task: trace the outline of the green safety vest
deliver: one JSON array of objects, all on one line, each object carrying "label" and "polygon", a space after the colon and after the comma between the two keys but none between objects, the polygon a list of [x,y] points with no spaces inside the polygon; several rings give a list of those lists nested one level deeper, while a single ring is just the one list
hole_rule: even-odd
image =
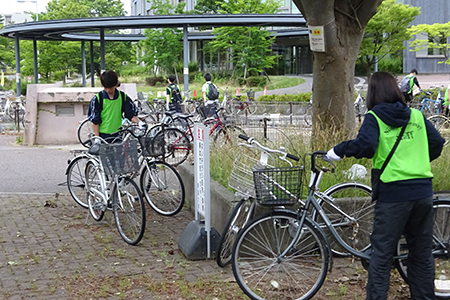
[{"label": "green safety vest", "polygon": [[[123,101],[121,92],[119,92],[119,98],[112,100],[103,98],[103,107],[101,113],[101,119],[102,121],[99,127],[99,133],[110,134],[118,131],[118,130],[122,124],[122,107]],[[100,101],[100,95],[96,93],[97,101],[101,102]]]},{"label": "green safety vest", "polygon": [[411,93],[413,89],[414,84],[414,80],[415,76],[413,75],[407,75],[408,78],[409,76],[409,83],[410,89],[408,93]]},{"label": "green safety vest", "polygon": [[[431,168],[429,159],[428,148],[428,139],[426,130],[424,117],[420,111],[411,108],[411,116],[402,138],[390,161],[388,163],[380,178],[382,182],[387,183],[397,181],[422,178],[432,178]],[[395,128],[384,123],[373,111],[369,111],[376,119],[380,128],[379,144],[373,158],[373,168],[377,169],[381,169],[383,164],[393,147],[401,130],[401,127]]]}]

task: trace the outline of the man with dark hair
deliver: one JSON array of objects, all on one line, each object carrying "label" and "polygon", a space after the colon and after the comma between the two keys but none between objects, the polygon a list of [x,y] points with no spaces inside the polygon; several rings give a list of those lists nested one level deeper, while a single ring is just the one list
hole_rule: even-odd
[{"label": "man with dark hair", "polygon": [[182,112],[181,104],[182,100],[179,87],[178,86],[175,82],[176,78],[175,75],[171,74],[170,76],[169,74],[168,81],[169,85],[166,90],[166,109],[169,110],[175,111],[179,113],[183,113]]},{"label": "man with dark hair", "polygon": [[401,91],[404,95],[405,99],[406,102],[410,102],[413,98],[413,89],[414,83],[420,90],[421,88],[418,81],[416,75],[417,77],[418,73],[416,69],[412,69],[409,75],[405,76],[402,80],[400,86]]},{"label": "man with dark hair", "polygon": [[[218,96],[217,87],[211,82],[212,78],[211,74],[209,73],[207,73],[204,75],[205,83],[202,87],[202,91],[204,103],[207,104],[213,104],[211,103],[207,103],[207,101],[213,101],[218,100]],[[212,89],[216,95],[214,95],[213,99],[209,99],[211,98],[210,94],[210,89]]]},{"label": "man with dark hair", "polygon": [[106,71],[101,74],[100,80],[104,90],[98,93],[91,99],[88,114],[88,118],[93,124],[93,128],[95,135],[100,137],[108,141],[114,140],[117,136],[117,134],[113,134],[122,126],[122,119],[123,115],[129,120],[135,123],[140,122],[137,116],[138,110],[128,95],[116,89],[120,86],[117,73],[113,71]]}]

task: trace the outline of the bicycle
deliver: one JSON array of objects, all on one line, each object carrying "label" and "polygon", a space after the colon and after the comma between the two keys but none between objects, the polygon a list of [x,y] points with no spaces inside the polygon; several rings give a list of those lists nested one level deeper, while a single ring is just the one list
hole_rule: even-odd
[{"label": "bicycle", "polygon": [[442,105],[443,103],[443,98],[439,95],[436,100],[426,97],[432,95],[432,93],[427,91],[425,91],[425,96],[423,96],[420,102],[421,103],[416,103],[411,105],[411,107],[417,109],[422,112],[425,116],[426,117],[437,114],[441,114],[443,111]]},{"label": "bicycle", "polygon": [[445,140],[444,146],[448,145],[450,141],[450,119],[442,114],[438,114],[440,115],[433,115],[428,117],[427,120],[429,120],[438,131]]},{"label": "bicycle", "polygon": [[0,103],[0,117],[8,116],[11,120],[16,120],[16,110],[17,112],[18,120],[19,122],[23,122],[26,110],[25,107],[24,102],[25,98],[23,97],[18,98],[20,99],[15,99],[14,93],[5,93],[7,94],[1,96]]},{"label": "bicycle", "polygon": [[74,151],[70,151],[75,155],[74,159],[68,160],[68,166],[65,173],[66,177],[66,180],[69,192],[77,204],[88,210],[89,206],[86,195],[86,191],[85,168],[87,163],[91,157],[85,151],[81,150],[73,150]]},{"label": "bicycle", "polygon": [[123,240],[130,245],[135,245],[140,242],[145,231],[145,204],[140,193],[139,188],[130,176],[130,174],[139,172],[138,149],[137,141],[129,139],[117,144],[109,144],[100,137],[94,137],[102,142],[99,144],[93,144],[89,149],[88,153],[91,157],[86,164],[85,171],[85,175],[88,205],[90,214],[95,221],[101,221],[105,214],[106,210],[112,210],[117,228]]},{"label": "bicycle", "polygon": [[[369,246],[359,250],[355,249],[340,237],[332,222],[324,211],[315,195],[315,190],[322,172],[333,172],[334,168],[334,164],[326,158],[326,151],[316,151],[311,154],[311,177],[307,198],[297,211],[287,210],[276,210],[261,216],[253,220],[242,229],[237,238],[233,250],[232,261],[233,273],[237,282],[246,295],[253,299],[311,299],[321,287],[332,264],[332,251],[326,237],[324,230],[328,231],[337,243],[347,252],[361,259],[365,267],[370,260]],[[446,274],[450,271],[448,263],[449,237],[450,225],[447,219],[442,222],[435,222],[433,253],[437,266],[443,258],[447,264],[440,267],[436,277]],[[283,174],[283,170],[269,170],[262,170],[261,178],[267,177],[269,182],[278,188],[290,189],[290,185],[286,185],[283,178],[276,177],[277,173]],[[403,262],[408,256],[401,250],[403,245],[400,240],[398,249],[393,262]],[[449,208],[450,200],[441,200],[434,205],[438,208]],[[333,166],[329,169],[318,165],[316,161],[319,157]],[[437,291],[435,295],[439,298],[445,298],[450,296],[448,291]],[[444,236],[439,235],[437,224],[444,224]],[[312,217],[314,212],[319,215],[323,222],[319,223]],[[259,179],[255,179],[255,188],[257,188]],[[279,199],[271,197],[274,201]]]},{"label": "bicycle", "polygon": [[[372,223],[374,204],[371,200],[371,187],[357,182],[345,182],[336,184],[322,192],[319,189],[320,180],[315,187],[315,194],[318,199],[320,204],[326,213],[341,237],[355,248],[365,249],[370,242],[369,238],[372,228]],[[254,181],[252,176],[253,170],[253,166],[259,161],[248,157],[239,152],[234,162],[230,178],[229,186],[247,196],[247,199],[240,200],[233,210],[229,217],[219,243],[218,247],[216,260],[219,266],[225,266],[230,260],[233,243],[240,230],[253,218],[256,206]],[[249,146],[261,150],[261,159],[266,162],[266,168],[271,166],[267,164],[267,153],[276,153],[285,157],[289,157],[284,149],[276,150],[271,149],[260,144],[256,139],[240,136],[240,138],[246,140]],[[333,253],[340,256],[347,256],[350,254],[335,243],[331,243]],[[321,222],[320,216],[315,214],[314,218],[317,222]],[[322,179],[323,172],[322,170],[318,176]],[[304,204],[299,198],[299,203]],[[266,153],[264,159],[262,153]]]},{"label": "bicycle", "polygon": [[229,106],[228,106],[231,114],[236,115],[243,111],[244,111],[246,115],[252,115],[256,113],[258,106],[257,108],[257,103],[254,97],[255,97],[255,92],[250,89],[250,90],[246,92],[246,97],[247,96],[245,100],[242,100],[241,97],[243,95],[238,95],[234,98],[229,101]]},{"label": "bicycle", "polygon": [[361,117],[367,113],[367,108],[366,101],[365,97],[361,95],[362,87],[362,86],[358,89],[357,94],[357,96],[354,102],[355,112],[356,117],[360,120],[358,121],[361,122]]}]

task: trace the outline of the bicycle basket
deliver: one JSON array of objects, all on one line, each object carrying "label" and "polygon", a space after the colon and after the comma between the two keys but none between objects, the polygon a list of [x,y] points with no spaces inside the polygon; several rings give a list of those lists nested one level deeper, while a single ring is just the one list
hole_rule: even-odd
[{"label": "bicycle basket", "polygon": [[301,196],[302,182],[302,176],[304,172],[304,167],[284,167],[282,168],[268,168],[261,170],[257,170],[253,171],[256,196],[255,197],[259,204],[269,206],[289,205],[293,205],[297,203]]},{"label": "bicycle basket", "polygon": [[154,136],[145,136],[140,139],[140,142],[142,151],[142,155],[146,157],[155,157],[162,156],[164,153],[164,149],[165,143],[163,134],[157,134]]},{"label": "bicycle basket", "polygon": [[245,197],[251,197],[255,198],[255,187],[253,177],[253,169],[260,164],[259,160],[255,158],[241,152],[238,152],[233,163],[233,167],[230,176],[229,182],[229,186],[234,189],[240,194]]},{"label": "bicycle basket", "polygon": [[206,106],[202,104],[198,108],[197,106],[197,111],[203,119],[206,119],[215,116],[216,111],[216,107],[213,105],[206,105]]},{"label": "bicycle basket", "polygon": [[227,99],[231,99],[232,95],[232,94],[231,90],[226,90],[222,92],[224,93],[223,94],[224,98],[226,96]]},{"label": "bicycle basket", "polygon": [[250,98],[254,98],[255,96],[255,92],[254,91],[251,91],[247,92],[247,97]]},{"label": "bicycle basket", "polygon": [[122,174],[135,172],[139,170],[137,142],[136,140],[129,140],[119,144],[99,144],[99,156],[105,172],[108,175],[118,175]]}]

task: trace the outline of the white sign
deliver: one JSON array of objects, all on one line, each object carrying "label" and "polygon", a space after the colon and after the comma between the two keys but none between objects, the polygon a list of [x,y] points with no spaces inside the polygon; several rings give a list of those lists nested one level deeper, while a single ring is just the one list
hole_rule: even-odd
[{"label": "white sign", "polygon": [[182,72],[186,75],[190,74],[189,73],[189,68],[184,68],[183,71],[185,72]]},{"label": "white sign", "polygon": [[211,220],[210,197],[210,174],[209,151],[209,129],[202,124],[196,123],[194,126],[194,164],[195,168],[194,170],[195,192],[195,219],[199,221],[199,215],[203,216],[205,223],[205,231],[207,235],[207,258],[210,258],[211,249],[210,248]]},{"label": "white sign", "polygon": [[308,26],[310,45],[311,52],[312,51],[321,52],[325,52],[325,45],[324,30],[324,26]]}]

